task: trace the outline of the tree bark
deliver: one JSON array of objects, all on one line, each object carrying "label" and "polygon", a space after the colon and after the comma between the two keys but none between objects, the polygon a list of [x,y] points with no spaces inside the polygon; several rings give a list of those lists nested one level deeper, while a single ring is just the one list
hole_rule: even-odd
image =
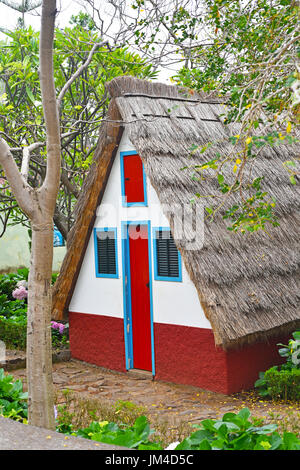
[{"label": "tree bark", "polygon": [[53,221],[49,218],[38,224],[32,221],[32,236],[31,257],[29,277],[28,296],[27,331],[27,362],[28,400],[28,413],[29,423],[33,425],[50,429],[55,429],[52,370],[51,318],[51,283],[53,252]]},{"label": "tree bark", "polygon": [[51,308],[52,304],[51,285],[53,254],[53,219],[57,195],[59,189],[61,156],[60,155],[60,130],[53,69],[53,45],[56,8],[56,0],[44,0],[42,7],[40,42],[40,80],[47,138],[47,166],[46,175],[43,185],[35,193],[35,211],[31,219],[32,229],[32,242],[29,281],[27,347],[27,374],[29,403],[28,401],[29,423],[33,425],[51,429],[55,428],[52,371],[51,320]]},{"label": "tree bark", "polygon": [[[32,231],[31,260],[29,275],[27,333],[27,362],[28,402],[29,424],[50,429],[55,429],[53,388],[52,375],[51,310],[52,303],[51,286],[53,252],[53,219],[60,179],[60,130],[53,71],[53,44],[56,9],[56,0],[43,0],[40,41],[40,78],[47,139],[47,163],[46,176],[42,187],[37,189],[30,186],[19,170],[6,142],[0,137],[0,162],[5,172],[9,184],[20,207],[30,219]],[[27,162],[26,166],[25,177],[27,172]]]}]

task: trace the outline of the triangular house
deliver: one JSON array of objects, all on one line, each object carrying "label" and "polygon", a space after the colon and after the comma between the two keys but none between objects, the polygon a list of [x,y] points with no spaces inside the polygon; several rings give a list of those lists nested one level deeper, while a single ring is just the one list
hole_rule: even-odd
[{"label": "triangular house", "polygon": [[[155,379],[193,385],[206,389],[228,394],[252,387],[259,372],[279,362],[277,342],[287,340],[291,332],[300,327],[299,216],[300,196],[299,185],[291,186],[283,162],[291,159],[290,147],[281,146],[263,150],[258,163],[258,172],[265,176],[265,186],[276,199],[280,227],[268,229],[268,233],[234,234],[228,231],[220,213],[213,222],[204,221],[203,199],[195,197],[196,193],[219,194],[217,184],[213,179],[202,182],[192,178],[189,168],[215,156],[216,152],[229,153],[228,132],[220,118],[223,108],[219,99],[197,94],[192,95],[176,87],[139,80],[131,77],[119,77],[108,84],[111,100],[107,116],[101,127],[95,158],[76,207],[76,219],[67,241],[68,249],[54,290],[53,319],[69,319],[71,356],[113,370],[143,369],[152,373]],[[209,142],[214,143],[205,154],[190,152],[193,145],[204,146]],[[229,131],[236,135],[239,130],[232,127]]]}]

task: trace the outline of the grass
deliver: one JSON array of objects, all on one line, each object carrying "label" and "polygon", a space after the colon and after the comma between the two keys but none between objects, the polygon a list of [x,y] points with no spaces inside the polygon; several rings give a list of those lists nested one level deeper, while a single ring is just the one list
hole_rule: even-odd
[{"label": "grass", "polygon": [[76,430],[88,427],[92,421],[103,421],[114,422],[119,424],[123,423],[132,426],[138,417],[144,415],[149,419],[152,428],[155,429],[155,433],[151,436],[151,440],[161,442],[163,446],[167,446],[170,442],[179,441],[190,435],[193,429],[189,423],[183,421],[177,424],[172,424],[166,419],[159,419],[155,418],[149,414],[146,407],[140,406],[128,401],[119,400],[114,403],[107,402],[94,398],[92,398],[69,390],[57,391],[55,399],[58,414],[57,421],[68,425],[72,425],[72,429]]},{"label": "grass", "polygon": [[[160,443],[165,447],[172,442],[181,441],[192,433],[194,429],[190,423],[184,420],[180,421],[172,422],[164,417],[154,416],[149,413],[146,407],[138,405],[130,401],[119,400],[113,403],[84,395],[80,393],[66,390],[56,392],[56,404],[58,412],[58,422],[72,425],[72,429],[76,430],[88,427],[92,421],[103,421],[114,422],[119,424],[124,423],[132,426],[138,417],[144,415],[148,418],[155,432],[149,439]],[[268,423],[272,423],[277,424],[279,433],[281,434],[286,431],[295,433],[300,439],[300,411],[291,409],[287,410],[283,413],[265,409],[264,416],[257,416],[252,412],[252,422],[256,426]]]},{"label": "grass", "polygon": [[279,413],[271,412],[268,413],[269,419],[271,423],[277,424],[278,428],[278,432],[281,434],[285,431],[292,432],[296,434],[299,439],[300,437],[300,412],[290,411],[283,415]]}]

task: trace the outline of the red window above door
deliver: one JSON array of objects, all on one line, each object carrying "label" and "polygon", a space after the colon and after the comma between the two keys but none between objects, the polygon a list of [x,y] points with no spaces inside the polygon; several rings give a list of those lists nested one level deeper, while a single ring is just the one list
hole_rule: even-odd
[{"label": "red window above door", "polygon": [[142,161],[139,155],[135,153],[131,152],[121,152],[121,183],[122,189],[123,205],[127,206],[134,205],[147,205],[146,186],[146,180]]}]

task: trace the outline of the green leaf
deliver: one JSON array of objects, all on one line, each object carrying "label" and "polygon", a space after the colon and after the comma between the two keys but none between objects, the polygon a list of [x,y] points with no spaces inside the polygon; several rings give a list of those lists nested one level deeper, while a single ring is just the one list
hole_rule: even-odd
[{"label": "green leaf", "polygon": [[218,179],[218,180],[220,187],[223,183],[224,181],[224,177],[220,172],[217,177]]},{"label": "green leaf", "polygon": [[35,100],[34,96],[31,90],[27,84],[26,87],[26,91],[27,95],[32,103],[34,104]]},{"label": "green leaf", "polygon": [[205,439],[198,445],[197,450],[210,450],[212,449],[211,445],[207,439]]},{"label": "green leaf", "polygon": [[300,439],[297,438],[296,435],[290,432],[284,432],[283,437],[283,445],[285,450],[300,450]]}]

